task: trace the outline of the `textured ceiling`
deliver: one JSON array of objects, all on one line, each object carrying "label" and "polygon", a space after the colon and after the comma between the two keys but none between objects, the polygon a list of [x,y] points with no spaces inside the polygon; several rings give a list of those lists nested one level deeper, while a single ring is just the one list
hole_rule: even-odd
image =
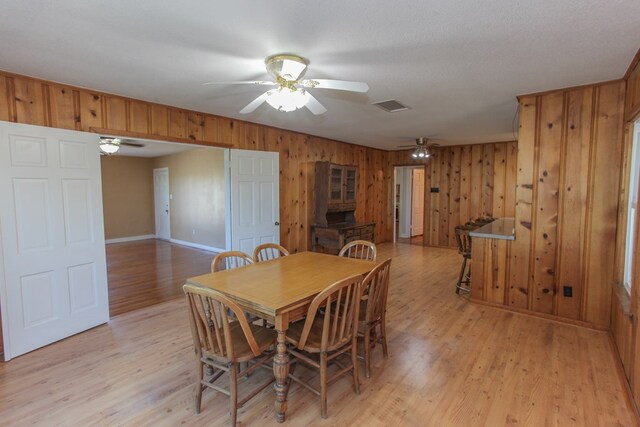
[{"label": "textured ceiling", "polygon": [[[481,142],[512,140],[517,95],[621,78],[640,45],[639,0],[444,1],[330,0],[312,2],[299,0],[214,2],[209,0],[174,1],[130,0],[52,0],[30,1],[0,0],[0,68],[11,72],[180,107],[222,115],[364,145],[393,149],[418,136],[432,137],[446,143]],[[247,116],[237,112],[267,88],[255,86],[201,86],[206,81],[267,79],[263,61],[266,56],[282,52],[296,53],[311,60],[306,77],[365,81],[371,88],[367,95],[317,89],[311,91],[329,112],[317,117],[305,109],[290,113],[277,112],[265,104]],[[390,115],[370,103],[395,98],[412,109]]]}]

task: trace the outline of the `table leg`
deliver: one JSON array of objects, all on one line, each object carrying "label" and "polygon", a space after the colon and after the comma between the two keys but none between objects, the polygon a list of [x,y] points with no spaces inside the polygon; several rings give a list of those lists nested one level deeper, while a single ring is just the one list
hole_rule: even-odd
[{"label": "table leg", "polygon": [[286,329],[278,329],[276,353],[273,360],[273,370],[276,381],[274,385],[276,396],[275,404],[276,418],[277,422],[281,423],[285,421],[285,414],[287,407],[288,381],[289,367],[289,356],[286,350],[286,341],[285,339]]}]

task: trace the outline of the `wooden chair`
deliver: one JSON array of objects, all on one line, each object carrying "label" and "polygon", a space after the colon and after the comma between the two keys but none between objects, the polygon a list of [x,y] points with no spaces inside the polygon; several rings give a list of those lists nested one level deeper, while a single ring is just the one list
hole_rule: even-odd
[{"label": "wooden chair", "polygon": [[[384,358],[388,358],[388,350],[386,332],[386,308],[390,274],[391,258],[388,258],[373,269],[364,279],[362,285],[362,300],[360,305],[358,335],[363,339],[365,370],[365,377],[370,378],[371,354],[371,350],[378,341],[381,344]],[[380,330],[380,335],[377,337],[377,326]]]},{"label": "wooden chair", "polygon": [[471,265],[467,263],[471,258],[471,237],[469,236],[469,232],[478,227],[470,226],[456,226],[455,231],[456,241],[459,253],[461,254],[463,258],[458,280],[456,284],[456,293],[459,294],[461,290],[464,292],[469,292],[470,290],[468,287],[470,284],[470,269]]},{"label": "wooden chair", "polygon": [[285,248],[278,244],[274,243],[267,243],[259,245],[255,249],[253,255],[253,262],[262,262],[284,256],[288,256],[289,252]]},{"label": "wooden chair", "polygon": [[[286,339],[291,345],[288,351],[295,361],[299,361],[307,365],[320,370],[320,391],[290,373],[289,378],[295,381],[319,396],[321,401],[321,418],[327,418],[327,386],[340,376],[348,372],[352,373],[355,392],[360,393],[358,377],[357,358],[357,326],[360,304],[362,275],[355,275],[332,284],[315,297],[310,306],[304,323],[300,322],[292,324],[286,334]],[[350,352],[350,363],[346,366],[335,359],[346,352]],[[332,375],[328,376],[328,363],[336,362],[340,369]],[[311,355],[319,355],[319,362],[313,359]]]},{"label": "wooden chair", "polygon": [[253,263],[253,259],[243,252],[239,251],[227,251],[219,254],[215,256],[213,260],[211,265],[211,269],[212,273],[231,269],[245,266]]},{"label": "wooden chair", "polygon": [[363,240],[356,240],[346,244],[340,251],[339,256],[359,259],[375,261],[377,253],[377,250],[375,244],[371,242]]},{"label": "wooden chair", "polygon": [[[273,330],[249,323],[242,314],[241,308],[234,302],[219,292],[206,288],[188,284],[183,286],[187,299],[188,311],[197,362],[196,413],[200,414],[203,390],[207,388],[211,388],[230,397],[230,415],[231,425],[235,427],[237,416],[237,408],[241,407],[250,399],[274,381],[272,376],[247,394],[244,398],[238,401],[238,378],[248,375],[260,367],[272,369],[264,364],[273,357],[274,351],[267,351],[276,344],[277,333]],[[214,384],[225,372],[229,372],[229,390]],[[245,364],[246,368],[238,370],[241,362]],[[235,318],[229,317],[229,312],[235,313]]]}]

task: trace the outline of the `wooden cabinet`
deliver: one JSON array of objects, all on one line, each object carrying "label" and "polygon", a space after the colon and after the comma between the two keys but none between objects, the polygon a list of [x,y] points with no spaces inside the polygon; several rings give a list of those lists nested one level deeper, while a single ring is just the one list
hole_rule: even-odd
[{"label": "wooden cabinet", "polygon": [[369,223],[359,224],[355,222],[355,213],[357,197],[358,171],[357,166],[333,164],[325,161],[315,163],[315,185],[314,189],[315,201],[315,224],[312,228],[312,250],[336,255],[344,245],[354,240],[365,240],[373,242],[375,237],[375,223]]},{"label": "wooden cabinet", "polygon": [[355,222],[354,213],[356,208],[357,188],[357,167],[355,166],[333,164],[325,161],[315,163],[315,224],[325,226],[330,223],[341,222]]},{"label": "wooden cabinet", "polygon": [[357,223],[343,223],[339,224],[333,224],[326,226],[316,226],[312,227],[312,251],[327,253],[337,255],[341,248],[346,244],[355,240],[365,240],[375,242],[375,223],[355,224]]}]

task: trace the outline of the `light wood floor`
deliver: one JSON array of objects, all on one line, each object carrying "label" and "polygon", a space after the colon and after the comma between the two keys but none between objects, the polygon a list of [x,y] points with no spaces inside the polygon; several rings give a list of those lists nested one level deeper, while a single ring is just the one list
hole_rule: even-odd
[{"label": "light wood floor", "polygon": [[[362,378],[362,395],[354,396],[348,378],[340,379],[329,387],[329,419],[320,420],[318,397],[297,385],[291,387],[286,425],[361,426],[637,426],[616,367],[608,334],[473,304],[453,292],[460,260],[455,250],[384,244],[379,246],[381,258],[394,256],[388,311],[388,333],[390,340],[390,358],[384,361],[378,347],[374,351],[372,379]],[[228,398],[205,390],[202,414],[193,414],[195,366],[184,300],[178,299],[115,317],[104,325],[0,365],[0,425],[84,426],[93,425],[141,426],[209,426],[228,425]],[[273,392],[269,387],[238,412],[239,425],[274,425]],[[260,381],[258,373],[248,380]]]},{"label": "light wood floor", "polygon": [[110,316],[114,316],[184,296],[182,286],[186,278],[204,274],[210,272],[210,265],[215,253],[174,244],[162,240],[151,239],[138,241],[110,244],[106,245]]}]

